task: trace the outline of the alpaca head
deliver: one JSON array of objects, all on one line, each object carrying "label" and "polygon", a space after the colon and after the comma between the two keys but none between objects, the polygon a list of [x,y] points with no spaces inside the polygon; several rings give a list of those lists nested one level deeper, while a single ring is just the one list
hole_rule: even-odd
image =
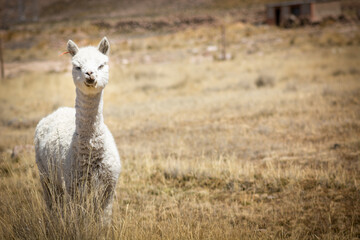
[{"label": "alpaca head", "polygon": [[72,60],[73,68],[72,73],[74,82],[76,87],[83,93],[89,95],[96,94],[102,91],[108,82],[109,74],[108,59],[108,55],[110,48],[109,42],[105,36],[99,44],[97,48],[91,46],[82,48],[79,49],[73,41],[69,40],[67,46],[68,51],[72,56]]}]

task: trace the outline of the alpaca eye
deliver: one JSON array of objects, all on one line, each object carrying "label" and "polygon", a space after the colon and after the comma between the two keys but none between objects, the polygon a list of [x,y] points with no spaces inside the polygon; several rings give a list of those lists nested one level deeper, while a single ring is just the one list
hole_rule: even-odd
[{"label": "alpaca eye", "polygon": [[75,67],[76,70],[81,70],[81,67]]},{"label": "alpaca eye", "polygon": [[99,66],[98,69],[99,70],[103,68],[104,66],[104,64],[103,64]]}]

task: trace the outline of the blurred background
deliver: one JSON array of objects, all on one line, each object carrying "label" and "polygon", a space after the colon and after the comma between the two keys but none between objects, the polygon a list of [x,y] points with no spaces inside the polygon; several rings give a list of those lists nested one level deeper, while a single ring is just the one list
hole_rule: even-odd
[{"label": "blurred background", "polygon": [[[97,45],[104,35],[110,40],[110,79],[104,95],[105,122],[113,133],[123,162],[123,167],[114,214],[114,237],[132,238],[225,239],[280,239],[360,239],[360,84],[360,0],[325,1],[299,0],[295,1],[245,0],[137,0],[72,1],[66,0],[0,0],[0,20],[2,77],[0,84],[0,188],[7,193],[0,196],[1,229],[0,238],[47,238],[49,233],[38,229],[37,219],[31,209],[41,209],[43,203],[23,194],[28,190],[36,196],[41,194],[34,157],[33,142],[34,129],[40,119],[61,106],[75,106],[75,88],[72,82],[70,56],[65,54],[67,41],[71,39],[80,46]],[[86,229],[82,233],[92,239],[97,234]],[[52,233],[61,238],[66,230],[58,230]]]}]

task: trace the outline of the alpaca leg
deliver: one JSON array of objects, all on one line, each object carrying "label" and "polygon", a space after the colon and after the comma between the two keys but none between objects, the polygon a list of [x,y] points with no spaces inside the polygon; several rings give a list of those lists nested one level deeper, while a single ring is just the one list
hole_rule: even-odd
[{"label": "alpaca leg", "polygon": [[52,204],[53,202],[50,188],[49,187],[49,179],[44,177],[40,177],[42,178],[40,179],[43,190],[43,194],[45,202],[49,210],[53,209],[52,208]]},{"label": "alpaca leg", "polygon": [[108,225],[111,224],[112,209],[113,203],[113,198],[112,196],[104,207],[103,210],[103,214],[101,220],[101,221],[104,225]]},{"label": "alpaca leg", "polygon": [[62,208],[63,207],[64,197],[64,189],[60,186],[58,186],[51,181],[50,181],[48,177],[41,177],[41,182],[43,190],[44,199],[47,206],[49,210],[53,210],[58,207]]},{"label": "alpaca leg", "polygon": [[114,186],[110,184],[110,185],[107,186],[105,191],[104,192],[102,203],[102,210],[103,212],[102,219],[101,219],[103,224],[105,225],[109,225],[111,223],[112,209],[115,192],[114,190]]}]

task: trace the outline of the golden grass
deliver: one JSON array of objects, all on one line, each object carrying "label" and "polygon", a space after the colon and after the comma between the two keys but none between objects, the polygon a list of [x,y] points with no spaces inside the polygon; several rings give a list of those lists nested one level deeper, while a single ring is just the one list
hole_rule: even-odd
[{"label": "golden grass", "polygon": [[[75,213],[59,220],[48,213],[44,204],[33,152],[24,152],[15,158],[10,157],[11,149],[16,145],[31,144],[36,121],[60,106],[73,106],[75,95],[70,73],[31,69],[6,80],[0,87],[1,114],[0,137],[0,239],[287,239],[355,239],[360,237],[360,151],[360,118],[359,49],[356,34],[338,26],[319,28],[319,33],[310,28],[285,31],[263,27],[258,28],[239,24],[232,24],[228,26],[230,44],[229,49],[235,56],[234,60],[223,62],[213,61],[205,50],[208,45],[217,44],[217,29],[205,28],[192,29],[177,33],[134,40],[123,44],[124,49],[115,43],[112,59],[110,82],[105,91],[105,119],[115,138],[124,164],[114,205],[113,222],[108,228],[103,228],[90,216],[87,221],[80,221]],[[121,64],[123,57],[131,60],[129,65]],[[142,61],[147,54],[152,61]],[[336,41],[323,40],[316,35]],[[63,58],[59,64],[68,64]],[[199,53],[193,53],[195,47]]]}]

